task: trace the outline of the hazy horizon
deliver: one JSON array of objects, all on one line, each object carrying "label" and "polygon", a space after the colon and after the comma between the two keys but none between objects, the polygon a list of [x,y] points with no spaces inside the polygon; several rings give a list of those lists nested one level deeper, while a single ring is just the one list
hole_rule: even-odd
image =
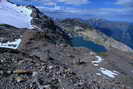
[{"label": "hazy horizon", "polygon": [[37,0],[9,0],[11,1],[18,4],[23,5],[28,5],[30,4],[35,6],[42,10],[43,12],[52,17],[57,18],[79,18],[83,19],[96,18],[100,18],[109,20],[114,21],[131,22],[133,22],[133,4],[133,0]]}]

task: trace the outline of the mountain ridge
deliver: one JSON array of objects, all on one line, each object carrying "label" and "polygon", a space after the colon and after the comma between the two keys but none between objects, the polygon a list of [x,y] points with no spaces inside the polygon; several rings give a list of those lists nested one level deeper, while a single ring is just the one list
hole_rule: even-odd
[{"label": "mountain ridge", "polygon": [[[118,22],[108,21],[108,20],[100,22],[95,20],[93,21],[89,20],[86,22],[87,24],[92,26],[106,35],[112,37],[112,38],[121,42],[127,45],[132,48],[133,48],[132,44],[133,40],[132,42],[132,37],[131,33],[132,35],[133,23],[122,22]],[[97,25],[98,26],[95,25],[96,23]]]}]

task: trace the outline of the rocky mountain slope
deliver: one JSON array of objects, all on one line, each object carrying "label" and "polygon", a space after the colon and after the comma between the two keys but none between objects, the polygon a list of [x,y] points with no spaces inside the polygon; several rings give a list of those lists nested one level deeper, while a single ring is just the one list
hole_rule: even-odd
[{"label": "rocky mountain slope", "polygon": [[133,41],[132,33],[133,31],[133,23],[123,22],[116,22],[100,19],[98,19],[94,18],[96,19],[91,19],[84,21],[91,26],[93,26],[95,28],[108,36],[112,37],[112,38],[121,42],[127,45],[132,48],[133,48],[133,43],[132,45]]},{"label": "rocky mountain slope", "polygon": [[[117,56],[119,55],[114,55],[111,51],[107,54],[113,54],[113,59],[111,55],[103,56],[103,57],[90,50],[86,48],[80,48],[72,47],[70,39],[68,34],[57,25],[56,25],[52,19],[42,13],[36,8],[32,6],[29,6],[30,9],[32,9],[32,17],[31,24],[33,28],[29,29],[30,28],[18,28],[13,26],[7,25],[0,25],[0,81],[0,89],[133,89],[132,82],[132,72],[133,66],[131,61],[132,57],[132,54],[127,54],[122,51],[123,55]],[[125,56],[121,63],[114,61],[121,57]],[[129,66],[129,70],[122,69],[122,65],[126,65],[127,69]],[[16,39],[20,39],[22,42],[16,42]],[[123,60],[125,59],[130,59],[127,61]],[[119,50],[116,52],[120,52]]]},{"label": "rocky mountain slope", "polygon": [[[132,85],[132,76],[126,75],[130,78],[126,80],[130,83],[126,83],[124,80],[126,79],[125,71],[119,70],[119,67],[113,67],[113,64],[110,64],[110,61],[112,61],[112,59],[108,60],[104,59],[93,52],[85,48],[74,48],[70,46],[71,45],[65,43],[61,44],[57,44],[53,43],[52,42],[55,39],[49,39],[51,42],[48,41],[43,35],[45,35],[46,34],[42,31],[40,36],[40,32],[33,32],[25,31],[22,36],[22,40],[21,44],[19,48],[14,50],[15,49],[0,48],[0,60],[1,58],[0,65],[0,78],[1,76],[0,83],[1,89],[6,89],[4,88],[11,89],[28,89],[26,88],[33,89],[64,89],[95,89],[99,88],[104,89],[104,88],[109,89],[113,89],[114,88],[119,89],[123,89],[125,88],[130,89],[131,85]],[[116,62],[112,62],[115,63],[117,66]]]}]

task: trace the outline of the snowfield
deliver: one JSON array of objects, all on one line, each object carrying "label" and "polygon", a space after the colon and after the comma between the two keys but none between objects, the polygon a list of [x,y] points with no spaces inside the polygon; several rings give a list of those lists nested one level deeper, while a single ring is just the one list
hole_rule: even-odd
[{"label": "snowfield", "polygon": [[19,46],[21,42],[21,39],[15,39],[15,41],[11,42],[7,41],[9,42],[4,43],[0,42],[0,47],[2,48],[6,48],[17,49]]},{"label": "snowfield", "polygon": [[24,6],[18,6],[9,2],[8,2],[5,0],[1,0],[0,3],[0,24],[6,24],[14,26],[18,28],[32,28],[32,27],[31,23],[32,17],[31,18],[32,10],[28,8],[27,8]]},{"label": "snowfield", "polygon": [[112,71],[101,67],[99,70],[101,73],[111,78],[115,78],[115,76],[119,75],[119,72],[115,71]]},{"label": "snowfield", "polygon": [[102,67],[99,67],[99,65],[104,59],[102,57],[98,56],[96,56],[96,59],[98,60],[92,61],[92,63],[93,65],[100,68],[98,68],[98,71],[101,73],[96,73],[96,75],[100,76],[104,75],[110,78],[114,78],[118,75],[120,74],[120,73],[116,71],[112,71]]}]

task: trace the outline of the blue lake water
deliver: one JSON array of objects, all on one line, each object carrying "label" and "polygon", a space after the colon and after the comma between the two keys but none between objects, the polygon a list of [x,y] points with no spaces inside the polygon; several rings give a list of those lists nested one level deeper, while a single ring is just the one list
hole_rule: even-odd
[{"label": "blue lake water", "polygon": [[88,41],[86,40],[82,37],[73,37],[71,41],[72,42],[72,46],[77,47],[85,47],[92,50],[92,51],[99,52],[106,52],[107,50],[104,46],[100,45],[97,44],[91,41]]}]

